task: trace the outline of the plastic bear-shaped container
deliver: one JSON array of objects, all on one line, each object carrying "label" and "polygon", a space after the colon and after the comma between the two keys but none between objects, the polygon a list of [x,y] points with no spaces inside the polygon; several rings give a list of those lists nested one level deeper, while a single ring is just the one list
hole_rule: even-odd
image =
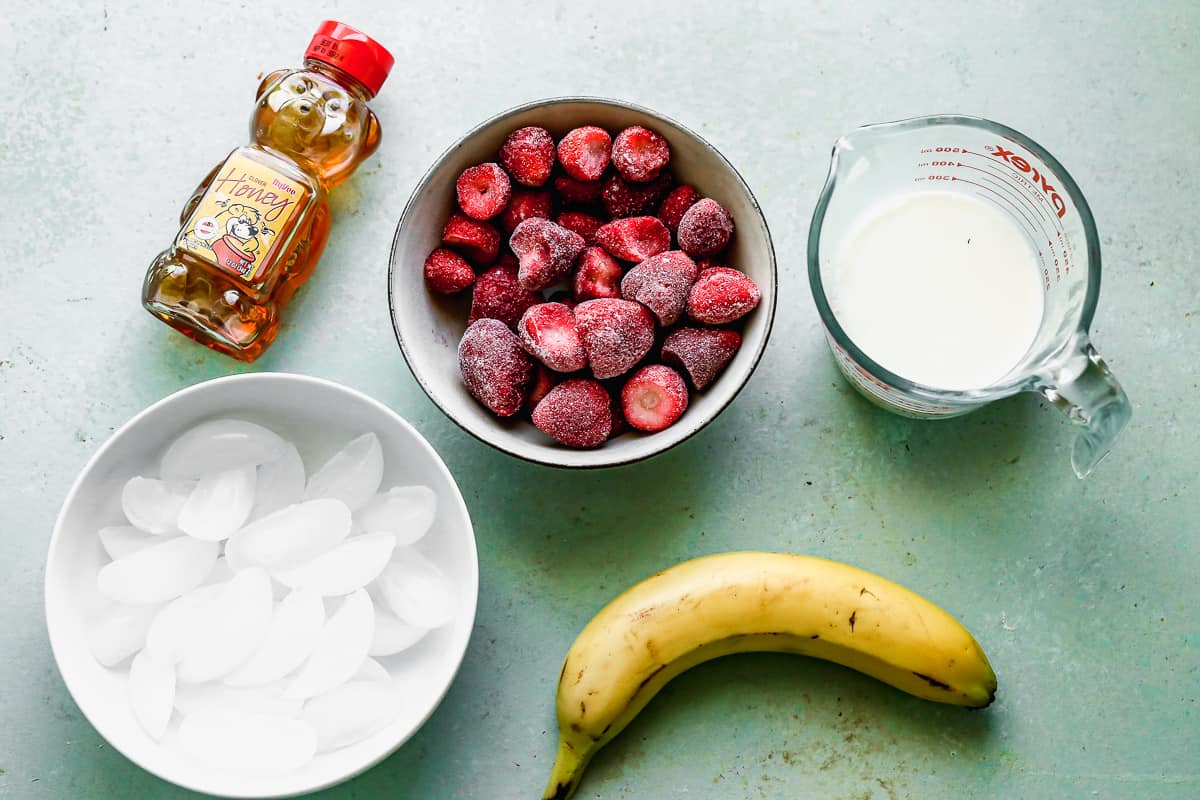
[{"label": "plastic bear-shaped container", "polygon": [[367,104],[385,81],[395,59],[385,48],[359,31],[336,21],[323,21],[306,51],[303,69],[272,71],[259,85],[250,131],[251,144],[236,149],[206,176],[183,208],[180,229],[171,246],[157,257],[148,269],[143,289],[143,306],[158,318],[205,346],[249,363],[261,355],[277,335],[283,312],[296,289],[311,275],[326,242],[330,221],[327,194],[378,148],[381,134],[379,122]]}]

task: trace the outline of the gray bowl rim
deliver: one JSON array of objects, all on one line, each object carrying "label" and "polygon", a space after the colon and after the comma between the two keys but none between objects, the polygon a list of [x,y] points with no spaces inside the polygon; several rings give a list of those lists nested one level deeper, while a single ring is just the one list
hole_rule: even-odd
[{"label": "gray bowl rim", "polygon": [[[740,394],[757,369],[772,333],[778,294],[778,271],[774,245],[765,213],[745,179],[732,163],[710,142],[691,128],[666,115],[643,106],[613,98],[590,96],[558,96],[526,102],[495,114],[471,128],[436,158],[420,179],[409,196],[396,227],[389,254],[387,294],[390,318],[394,334],[409,371],[427,396],[441,412],[457,426],[477,440],[515,458],[534,464],[569,470],[589,470],[625,466],[653,458],[692,438],[719,417]],[[487,439],[468,428],[446,409],[415,367],[398,325],[394,297],[396,261],[395,255],[401,235],[416,199],[424,192],[437,169],[470,139],[491,125],[530,110],[551,105],[582,102],[608,105],[635,112],[671,125],[691,136],[723,163],[734,177],[761,220],[767,246],[771,278],[771,289],[766,309],[767,319],[763,334],[748,371],[730,398],[706,420],[680,440],[646,454],[621,460],[590,464],[565,464],[533,457],[514,451],[500,442]]]},{"label": "gray bowl rim", "polygon": [[[131,763],[166,783],[207,796],[237,798],[244,800],[268,800],[306,795],[346,784],[382,763],[396,753],[424,727],[443,702],[459,676],[473,637],[478,614],[479,590],[479,565],[478,542],[470,512],[454,474],[427,438],[410,422],[393,409],[365,392],[337,381],[305,374],[279,371],[263,371],[231,374],[210,379],[184,387],[157,400],[136,413],[113,431],[103,443],[90,455],[72,483],[56,516],[47,550],[47,556],[43,573],[42,614],[55,666],[73,702],[96,733],[110,746]],[[76,697],[72,683],[62,669],[54,635],[50,633],[50,566],[61,532],[67,508],[72,504],[96,464],[119,437],[125,435],[147,416],[182,396],[203,392],[228,383],[280,379],[293,380],[351,394],[376,407],[414,434],[454,488],[457,507],[464,515],[468,527],[472,569],[475,588],[470,608],[470,617],[466,643],[437,701],[416,727],[384,753],[343,776],[299,791],[268,794],[245,792],[229,795],[215,795],[201,786],[179,782],[163,773],[158,767],[130,755],[113,743]]]}]

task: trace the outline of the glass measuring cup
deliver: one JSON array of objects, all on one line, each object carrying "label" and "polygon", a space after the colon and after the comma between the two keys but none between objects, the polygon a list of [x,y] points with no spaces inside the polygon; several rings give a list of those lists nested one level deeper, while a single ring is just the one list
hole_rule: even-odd
[{"label": "glass measuring cup", "polygon": [[[1038,392],[1080,426],[1072,451],[1072,468],[1081,479],[1091,472],[1130,419],[1132,407],[1125,393],[1088,338],[1100,288],[1100,249],[1092,213],[1076,184],[1059,163],[1038,144],[1011,128],[976,117],[939,115],[861,127],[840,138],[834,145],[829,173],[809,230],[808,259],[810,285],[835,360],[848,381],[870,400],[891,411],[914,418],[943,418],[964,414],[991,401],[1025,391]],[[927,189],[966,194],[987,202],[1004,213],[1029,237],[1041,269],[1044,305],[1041,323],[1031,346],[1015,367],[994,384],[979,389],[951,390],[909,381],[877,364],[847,336],[831,307],[825,287],[838,267],[836,258],[863,212],[890,196]]]}]

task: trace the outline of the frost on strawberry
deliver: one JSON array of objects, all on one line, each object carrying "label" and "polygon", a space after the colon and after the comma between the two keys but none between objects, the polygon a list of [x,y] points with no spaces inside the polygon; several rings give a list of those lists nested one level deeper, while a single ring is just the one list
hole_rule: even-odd
[{"label": "frost on strawberry", "polygon": [[584,246],[583,237],[546,219],[532,217],[518,225],[510,238],[510,246],[519,261],[519,280],[523,288],[531,290],[541,289],[556,283],[569,274],[575,259]]},{"label": "frost on strawberry", "polygon": [[472,324],[464,334],[459,346],[460,370],[469,394],[498,416],[505,417],[515,414],[523,405],[532,372],[532,364],[516,336],[504,323],[494,319],[481,319]]}]

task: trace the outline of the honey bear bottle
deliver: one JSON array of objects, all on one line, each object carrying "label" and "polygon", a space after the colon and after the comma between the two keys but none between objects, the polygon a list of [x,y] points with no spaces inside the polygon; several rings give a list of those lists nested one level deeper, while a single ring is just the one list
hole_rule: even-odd
[{"label": "honey bear bottle", "polygon": [[322,22],[306,51],[303,69],[273,71],[260,82],[250,128],[250,144],[236,149],[204,178],[182,210],[180,230],[172,244],[153,261],[145,277],[142,305],[155,316],[203,345],[249,363],[258,357],[276,337],[284,310],[296,289],[310,276],[326,241],[330,220],[326,195],[378,147],[381,134],[379,122],[367,104],[385,81],[395,59],[384,47],[356,29],[335,21]]}]

